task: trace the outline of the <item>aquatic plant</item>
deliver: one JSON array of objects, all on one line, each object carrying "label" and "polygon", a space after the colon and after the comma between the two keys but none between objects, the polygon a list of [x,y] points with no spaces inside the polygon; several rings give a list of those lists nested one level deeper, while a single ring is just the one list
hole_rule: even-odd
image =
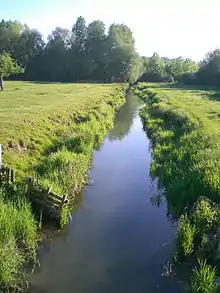
[{"label": "aquatic plant", "polygon": [[192,270],[192,274],[190,284],[190,293],[212,293],[216,292],[217,287],[216,284],[216,269],[211,267],[211,265],[207,264],[206,260],[203,260],[199,259],[198,262],[198,267],[197,267]]},{"label": "aquatic plant", "polygon": [[194,243],[196,232],[196,227],[190,223],[190,222],[186,214],[181,216],[178,223],[178,227],[176,241],[176,250],[178,254],[180,257],[184,257],[189,255],[193,253],[194,249]]}]

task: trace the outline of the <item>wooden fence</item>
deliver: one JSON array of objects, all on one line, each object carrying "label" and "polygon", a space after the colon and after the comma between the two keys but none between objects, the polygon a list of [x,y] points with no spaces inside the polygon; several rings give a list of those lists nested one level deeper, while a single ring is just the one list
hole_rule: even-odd
[{"label": "wooden fence", "polygon": [[25,193],[30,201],[31,202],[38,205],[41,210],[46,213],[52,218],[59,218],[61,212],[64,205],[68,204],[68,200],[67,195],[59,195],[52,192],[52,188],[50,186],[46,189],[37,182],[37,181],[30,177],[26,177],[25,180]]},{"label": "wooden fence", "polygon": [[[68,200],[67,195],[59,195],[52,192],[52,188],[50,187],[46,189],[40,185],[38,181],[30,177],[26,177],[24,180],[24,193],[31,203],[38,206],[42,212],[47,214],[52,218],[58,219],[63,207],[68,204]],[[16,180],[15,175],[15,170],[6,166],[2,165],[2,149],[0,144],[0,186],[8,184],[14,184]]]}]

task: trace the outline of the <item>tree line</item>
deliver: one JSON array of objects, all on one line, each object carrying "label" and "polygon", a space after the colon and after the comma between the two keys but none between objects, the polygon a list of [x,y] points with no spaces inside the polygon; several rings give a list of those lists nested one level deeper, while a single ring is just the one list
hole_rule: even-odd
[{"label": "tree line", "polygon": [[203,60],[197,63],[192,60],[188,58],[185,59],[181,57],[177,58],[170,59],[165,57],[161,57],[155,52],[151,58],[143,57],[144,59],[145,73],[138,79],[141,81],[164,82],[162,81],[171,82],[176,81],[188,84],[201,85],[220,86],[220,49],[215,49],[215,50],[208,52],[205,56]]},{"label": "tree line", "polygon": [[85,19],[80,16],[70,30],[59,27],[56,27],[47,38],[47,42],[45,42],[40,32],[16,21],[8,21],[2,20],[0,23],[0,53],[7,52],[25,71],[18,77],[27,80],[56,81],[66,82],[91,80],[93,81],[110,82],[114,81],[133,82],[142,74],[144,69],[142,60],[136,51],[135,46],[135,41],[132,32],[129,27],[123,24],[112,24],[109,28],[107,34],[105,25],[102,21],[96,20],[86,25]]},{"label": "tree line", "polygon": [[[80,15],[70,30],[59,27],[56,27],[49,35],[46,42],[38,30],[29,28],[28,26],[17,21],[10,21],[2,20],[0,23],[0,76],[7,76],[11,74],[13,79],[44,81],[76,82],[83,81],[106,82],[127,82],[132,83],[136,81],[167,82],[173,82],[175,81],[187,83],[216,85],[220,85],[220,50],[217,49],[207,54],[202,62],[197,63],[188,58],[173,58],[161,57],[155,52],[151,57],[139,56],[135,47],[135,41],[131,29],[124,24],[112,24],[107,31],[104,23],[100,20],[93,21],[87,25],[84,18]],[[1,78],[0,79],[0,86],[2,85]]]}]

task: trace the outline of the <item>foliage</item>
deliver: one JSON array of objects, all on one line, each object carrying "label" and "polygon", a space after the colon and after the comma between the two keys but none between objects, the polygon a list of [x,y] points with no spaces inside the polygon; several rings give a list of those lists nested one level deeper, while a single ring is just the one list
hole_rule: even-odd
[{"label": "foliage", "polygon": [[23,265],[31,259],[35,258],[35,252],[38,238],[37,235],[37,227],[29,204],[17,194],[17,200],[13,202],[6,200],[8,198],[6,194],[1,193],[0,206],[0,224],[1,228],[0,233],[0,290],[11,288],[18,289],[24,281],[23,269]]},{"label": "foliage", "polygon": [[217,211],[208,200],[202,199],[196,203],[196,205],[192,212],[192,223],[196,226],[197,230],[197,234],[198,232],[201,236],[213,229],[217,224],[217,218],[218,214]]},{"label": "foliage", "polygon": [[172,76],[175,81],[180,81],[183,75],[185,74],[189,74],[197,71],[198,69],[198,65],[193,61],[188,58],[186,59],[184,59],[181,57],[178,58],[170,59],[167,60],[166,65],[166,73],[168,76]]},{"label": "foliage", "polygon": [[144,68],[145,66],[145,71],[143,75],[141,76],[140,81],[149,81],[156,82],[167,81],[171,82],[176,81],[181,81],[184,75],[192,73],[198,70],[198,66],[195,62],[188,58],[185,59],[181,57],[171,59],[167,58],[162,58],[156,53],[154,53],[152,57],[148,58],[143,58]]},{"label": "foliage", "polygon": [[194,249],[194,241],[196,233],[196,227],[190,223],[189,219],[188,219],[187,215],[182,215],[179,220],[178,225],[177,235],[176,244],[176,250],[178,254],[180,257],[184,257],[189,255],[193,253]]},{"label": "foliage", "polygon": [[193,293],[212,293],[216,292],[216,285],[215,281],[216,277],[216,269],[211,267],[211,265],[207,264],[206,260],[200,260],[199,258],[198,263],[198,267],[194,268],[192,272],[192,274],[190,286],[190,292]]},{"label": "foliage", "polygon": [[216,49],[216,50],[208,52],[204,59],[201,63],[197,76],[196,82],[199,84],[204,84],[218,86],[220,85],[219,79],[220,75],[220,50],[218,49]]},{"label": "foliage", "polygon": [[[137,85],[135,90],[137,94],[146,99],[146,107],[141,109],[141,115],[146,130],[149,134],[153,142],[153,162],[151,170],[155,176],[159,176],[160,181],[166,188],[169,208],[175,215],[179,215],[187,208],[191,206],[199,197],[204,196],[210,198],[215,201],[219,200],[220,176],[219,162],[220,154],[220,150],[218,142],[220,138],[219,125],[219,116],[220,110],[218,101],[218,92],[200,90],[192,88],[175,89],[175,85],[170,88],[165,86],[156,88],[149,89],[148,85]],[[148,94],[148,99],[145,98]]]},{"label": "foliage", "polygon": [[19,66],[17,64],[10,56],[11,55],[7,54],[3,53],[5,54],[0,54],[0,76],[1,76],[7,77],[12,74],[17,74],[22,72],[22,68]]},{"label": "foliage", "polygon": [[134,82],[142,73],[142,60],[136,52],[133,34],[128,26],[121,24],[111,24],[107,34],[105,25],[102,21],[98,20],[93,21],[87,25],[84,18],[80,15],[77,19],[71,30],[56,27],[48,37],[47,43],[45,44],[41,33],[15,21],[6,21],[2,20],[0,23],[0,42],[4,45],[0,45],[0,52],[4,51],[10,54],[19,64],[25,68],[25,73],[20,78],[27,80],[60,81],[72,82],[75,81],[98,81],[106,82],[119,81]]},{"label": "foliage", "polygon": [[145,101],[146,106],[142,108],[140,114],[146,131],[152,140],[153,152],[153,159],[151,170],[152,176],[158,176],[159,183],[165,187],[169,211],[175,216],[180,216],[176,241],[176,250],[174,256],[175,262],[188,260],[187,265],[191,265],[196,257],[200,256],[199,267],[194,269],[189,292],[216,292],[215,277],[215,271],[210,264],[216,263],[218,240],[218,233],[219,217],[220,163],[219,159],[220,155],[219,141],[220,137],[219,124],[220,111],[219,102],[219,92],[191,87],[178,88],[176,84],[161,84],[156,86],[151,84],[139,84],[134,87],[134,91]]}]

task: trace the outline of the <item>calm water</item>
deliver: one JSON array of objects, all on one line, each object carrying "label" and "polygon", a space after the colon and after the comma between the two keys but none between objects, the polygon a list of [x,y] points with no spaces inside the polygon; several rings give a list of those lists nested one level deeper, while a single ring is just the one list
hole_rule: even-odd
[{"label": "calm water", "polygon": [[41,257],[41,266],[33,276],[31,276],[30,281],[34,288],[34,292],[55,293],[139,293],[179,293],[178,289],[174,281],[161,276],[163,271],[161,266],[170,258],[176,227],[168,219],[166,215],[167,209],[165,203],[159,207],[152,203],[157,191],[156,184],[152,182],[149,173],[151,158],[149,141],[142,129],[142,124],[138,116],[138,110],[140,106],[140,102],[137,97],[129,96],[127,102],[121,109],[118,115],[114,129],[107,137],[100,150],[94,153],[93,166],[91,173],[93,184],[84,188],[82,204],[72,216],[72,221],[62,233],[51,243],[47,247],[47,251],[43,246]]}]

